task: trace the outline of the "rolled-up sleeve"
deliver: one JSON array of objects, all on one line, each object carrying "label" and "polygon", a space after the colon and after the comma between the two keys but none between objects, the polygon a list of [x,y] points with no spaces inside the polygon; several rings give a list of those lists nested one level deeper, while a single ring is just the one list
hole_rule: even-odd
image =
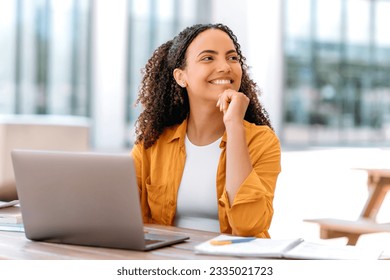
[{"label": "rolled-up sleeve", "polygon": [[250,173],[240,186],[232,205],[229,204],[229,200],[225,188],[219,199],[219,206],[224,209],[226,221],[231,229],[232,234],[243,236],[254,236],[267,238],[270,237],[268,232],[274,212],[273,207],[273,200],[277,178],[281,170],[280,160],[281,158],[280,143],[273,131],[265,134],[255,136],[249,146],[249,150],[253,168]]}]

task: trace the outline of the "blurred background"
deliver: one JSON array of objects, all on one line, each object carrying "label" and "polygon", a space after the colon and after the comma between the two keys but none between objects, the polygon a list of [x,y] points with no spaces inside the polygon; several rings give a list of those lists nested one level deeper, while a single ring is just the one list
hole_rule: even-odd
[{"label": "blurred background", "polygon": [[[380,161],[386,166],[387,149],[390,145],[390,37],[388,31],[390,24],[390,0],[275,0],[271,1],[239,0],[0,0],[0,117],[37,116],[55,120],[59,116],[73,117],[87,123],[90,130],[90,146],[93,150],[116,151],[130,151],[134,139],[133,126],[140,109],[134,107],[140,80],[140,71],[156,47],[170,39],[186,26],[196,23],[220,22],[229,26],[237,36],[250,67],[251,76],[262,90],[261,101],[268,110],[274,127],[282,143],[282,173],[279,180],[275,200],[275,217],[272,230],[273,236],[297,235],[312,238],[318,237],[318,228],[314,225],[306,225],[301,219],[325,216],[354,219],[358,217],[367,195],[365,173],[351,171],[351,167]],[[390,212],[388,208],[377,217],[385,221]]]}]

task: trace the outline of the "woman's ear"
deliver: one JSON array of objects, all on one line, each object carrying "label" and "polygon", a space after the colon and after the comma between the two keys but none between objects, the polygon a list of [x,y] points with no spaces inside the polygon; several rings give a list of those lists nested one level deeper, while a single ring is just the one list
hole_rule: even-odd
[{"label": "woman's ear", "polygon": [[187,86],[186,82],[184,78],[184,74],[182,69],[176,68],[173,72],[173,76],[175,80],[179,85],[179,86],[183,87],[183,88]]}]

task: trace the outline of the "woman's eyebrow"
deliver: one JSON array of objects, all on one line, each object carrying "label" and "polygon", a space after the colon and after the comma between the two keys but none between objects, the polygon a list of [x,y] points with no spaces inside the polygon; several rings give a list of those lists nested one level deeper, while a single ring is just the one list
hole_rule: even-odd
[{"label": "woman's eyebrow", "polygon": [[218,54],[218,52],[214,50],[205,50],[201,51],[198,55],[199,56],[205,53]]},{"label": "woman's eyebrow", "polygon": [[[199,56],[205,53],[216,54],[218,54],[218,52],[214,50],[205,50],[201,51],[198,55]],[[228,51],[227,50],[226,54],[236,53],[238,52],[234,49],[232,49]]]},{"label": "woman's eyebrow", "polygon": [[234,49],[227,51],[226,54],[236,53],[238,52]]}]

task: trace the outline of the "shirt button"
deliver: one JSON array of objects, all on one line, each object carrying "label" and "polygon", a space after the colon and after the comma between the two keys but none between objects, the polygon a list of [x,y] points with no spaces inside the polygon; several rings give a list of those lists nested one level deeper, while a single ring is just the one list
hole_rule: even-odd
[{"label": "shirt button", "polygon": [[174,206],[174,201],[172,200],[170,200],[169,203],[170,206]]}]

